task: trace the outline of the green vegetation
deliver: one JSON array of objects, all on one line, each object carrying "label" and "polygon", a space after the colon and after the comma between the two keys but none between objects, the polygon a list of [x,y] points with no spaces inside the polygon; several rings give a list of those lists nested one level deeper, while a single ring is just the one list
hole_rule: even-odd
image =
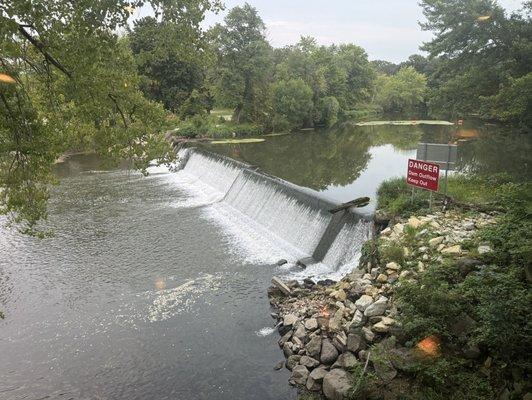
[{"label": "green vegetation", "polygon": [[[377,254],[381,263],[395,261],[416,271],[416,262],[402,260],[402,247],[408,247],[416,254],[418,248],[425,246],[429,256],[422,269],[417,268],[416,280],[403,279],[394,292],[400,308],[404,339],[411,345],[432,334],[443,340],[440,357],[419,359],[403,370],[404,378],[409,381],[409,395],[404,399],[478,399],[495,398],[505,385],[517,394],[526,392],[526,377],[532,369],[530,359],[532,331],[529,306],[532,301],[530,286],[532,263],[532,185],[528,183],[513,183],[505,175],[490,178],[457,176],[450,179],[449,194],[467,205],[454,208],[458,219],[476,214],[475,208],[481,205],[483,210],[497,213],[496,223],[487,225],[478,230],[472,238],[462,242],[462,247],[468,250],[467,258],[477,260],[474,264],[459,258],[447,256],[439,258],[437,249],[429,245],[428,240],[434,236],[431,226],[422,226],[416,229],[406,226],[402,240],[391,243],[384,241],[365,247],[366,253]],[[426,196],[419,196],[415,204],[410,204],[410,190],[401,179],[383,183],[379,191],[379,204],[389,216],[421,215],[427,208]],[[492,250],[482,253],[477,250],[479,245],[487,246]]]}]

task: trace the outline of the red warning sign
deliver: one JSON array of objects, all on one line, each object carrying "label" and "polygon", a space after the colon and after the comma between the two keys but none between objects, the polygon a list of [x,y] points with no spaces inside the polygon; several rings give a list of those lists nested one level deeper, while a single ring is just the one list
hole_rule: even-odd
[{"label": "red warning sign", "polygon": [[414,159],[409,159],[408,163],[407,184],[420,188],[433,191],[438,191],[439,177],[440,167],[436,164]]}]

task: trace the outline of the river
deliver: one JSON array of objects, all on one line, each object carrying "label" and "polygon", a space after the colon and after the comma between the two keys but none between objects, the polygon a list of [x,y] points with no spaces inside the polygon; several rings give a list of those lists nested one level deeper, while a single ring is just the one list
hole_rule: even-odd
[{"label": "river", "polygon": [[[300,278],[305,275],[333,276],[347,259],[338,255],[352,249],[353,260],[365,236],[365,229],[343,230],[318,269],[299,271],[293,261],[313,247],[327,223],[322,215],[285,199],[274,188],[254,186],[247,181],[235,192],[235,180],[227,181],[232,167],[202,156],[189,161],[185,170],[174,174],[163,168],[152,168],[148,177],[122,169],[105,170],[95,156],[75,156],[57,168],[62,183],[53,190],[47,227],[55,233],[50,239],[35,239],[4,228],[0,233],[0,308],[7,318],[0,320],[0,399],[261,399],[289,399],[297,396],[288,384],[288,370],[274,371],[272,367],[284,358],[278,348],[266,292],[272,275]],[[368,194],[373,200],[365,211],[371,215],[376,188],[385,178],[404,175],[407,159],[414,155],[417,141],[459,142],[459,169],[509,173],[529,178],[530,140],[526,137],[503,139],[480,130],[462,134],[448,127],[345,127],[328,132],[309,132],[268,138],[264,143],[231,146],[209,145],[211,149],[256,165],[268,172],[337,202]],[[279,268],[275,261],[286,257],[290,263]]]}]

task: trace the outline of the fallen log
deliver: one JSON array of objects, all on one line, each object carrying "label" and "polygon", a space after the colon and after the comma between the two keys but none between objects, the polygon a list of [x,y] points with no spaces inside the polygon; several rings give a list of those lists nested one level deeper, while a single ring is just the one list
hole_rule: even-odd
[{"label": "fallen log", "polygon": [[346,203],[343,203],[336,207],[330,210],[329,211],[329,212],[334,214],[334,213],[347,209],[351,207],[363,207],[365,206],[369,203],[370,199],[369,197],[361,197],[356,199],[355,199]]}]

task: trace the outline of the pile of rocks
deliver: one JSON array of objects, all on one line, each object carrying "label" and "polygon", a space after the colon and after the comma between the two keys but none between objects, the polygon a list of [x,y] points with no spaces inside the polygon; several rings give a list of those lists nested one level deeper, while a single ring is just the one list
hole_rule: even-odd
[{"label": "pile of rocks", "polygon": [[[461,257],[467,253],[460,244],[465,240],[471,238],[477,228],[494,222],[494,216],[483,214],[469,218],[453,213],[437,213],[429,216],[413,217],[390,226],[381,232],[378,242],[385,246],[390,242],[395,245],[405,243],[404,236],[414,234],[416,239],[402,249],[404,258],[402,265],[394,261],[386,262],[382,265],[374,265],[370,259],[361,260],[359,267],[339,282],[306,280],[302,282],[291,281],[283,283],[278,277],[271,280],[274,284],[269,290],[270,303],[277,311],[271,315],[278,320],[277,326],[280,336],[279,344],[286,358],[285,367],[292,371],[290,383],[310,391],[321,392],[328,399],[347,399],[354,383],[353,371],[358,369],[361,373],[369,367],[384,384],[394,379],[403,362],[412,356],[411,349],[396,346],[395,338],[401,338],[401,324],[397,321],[398,313],[393,296],[394,287],[404,279],[415,280],[417,275],[423,272],[426,263],[439,261],[444,257]],[[377,343],[386,344],[389,351],[395,352],[397,362],[379,362],[371,357],[369,348]],[[482,244],[478,248],[478,253],[491,251],[490,247]]]}]

